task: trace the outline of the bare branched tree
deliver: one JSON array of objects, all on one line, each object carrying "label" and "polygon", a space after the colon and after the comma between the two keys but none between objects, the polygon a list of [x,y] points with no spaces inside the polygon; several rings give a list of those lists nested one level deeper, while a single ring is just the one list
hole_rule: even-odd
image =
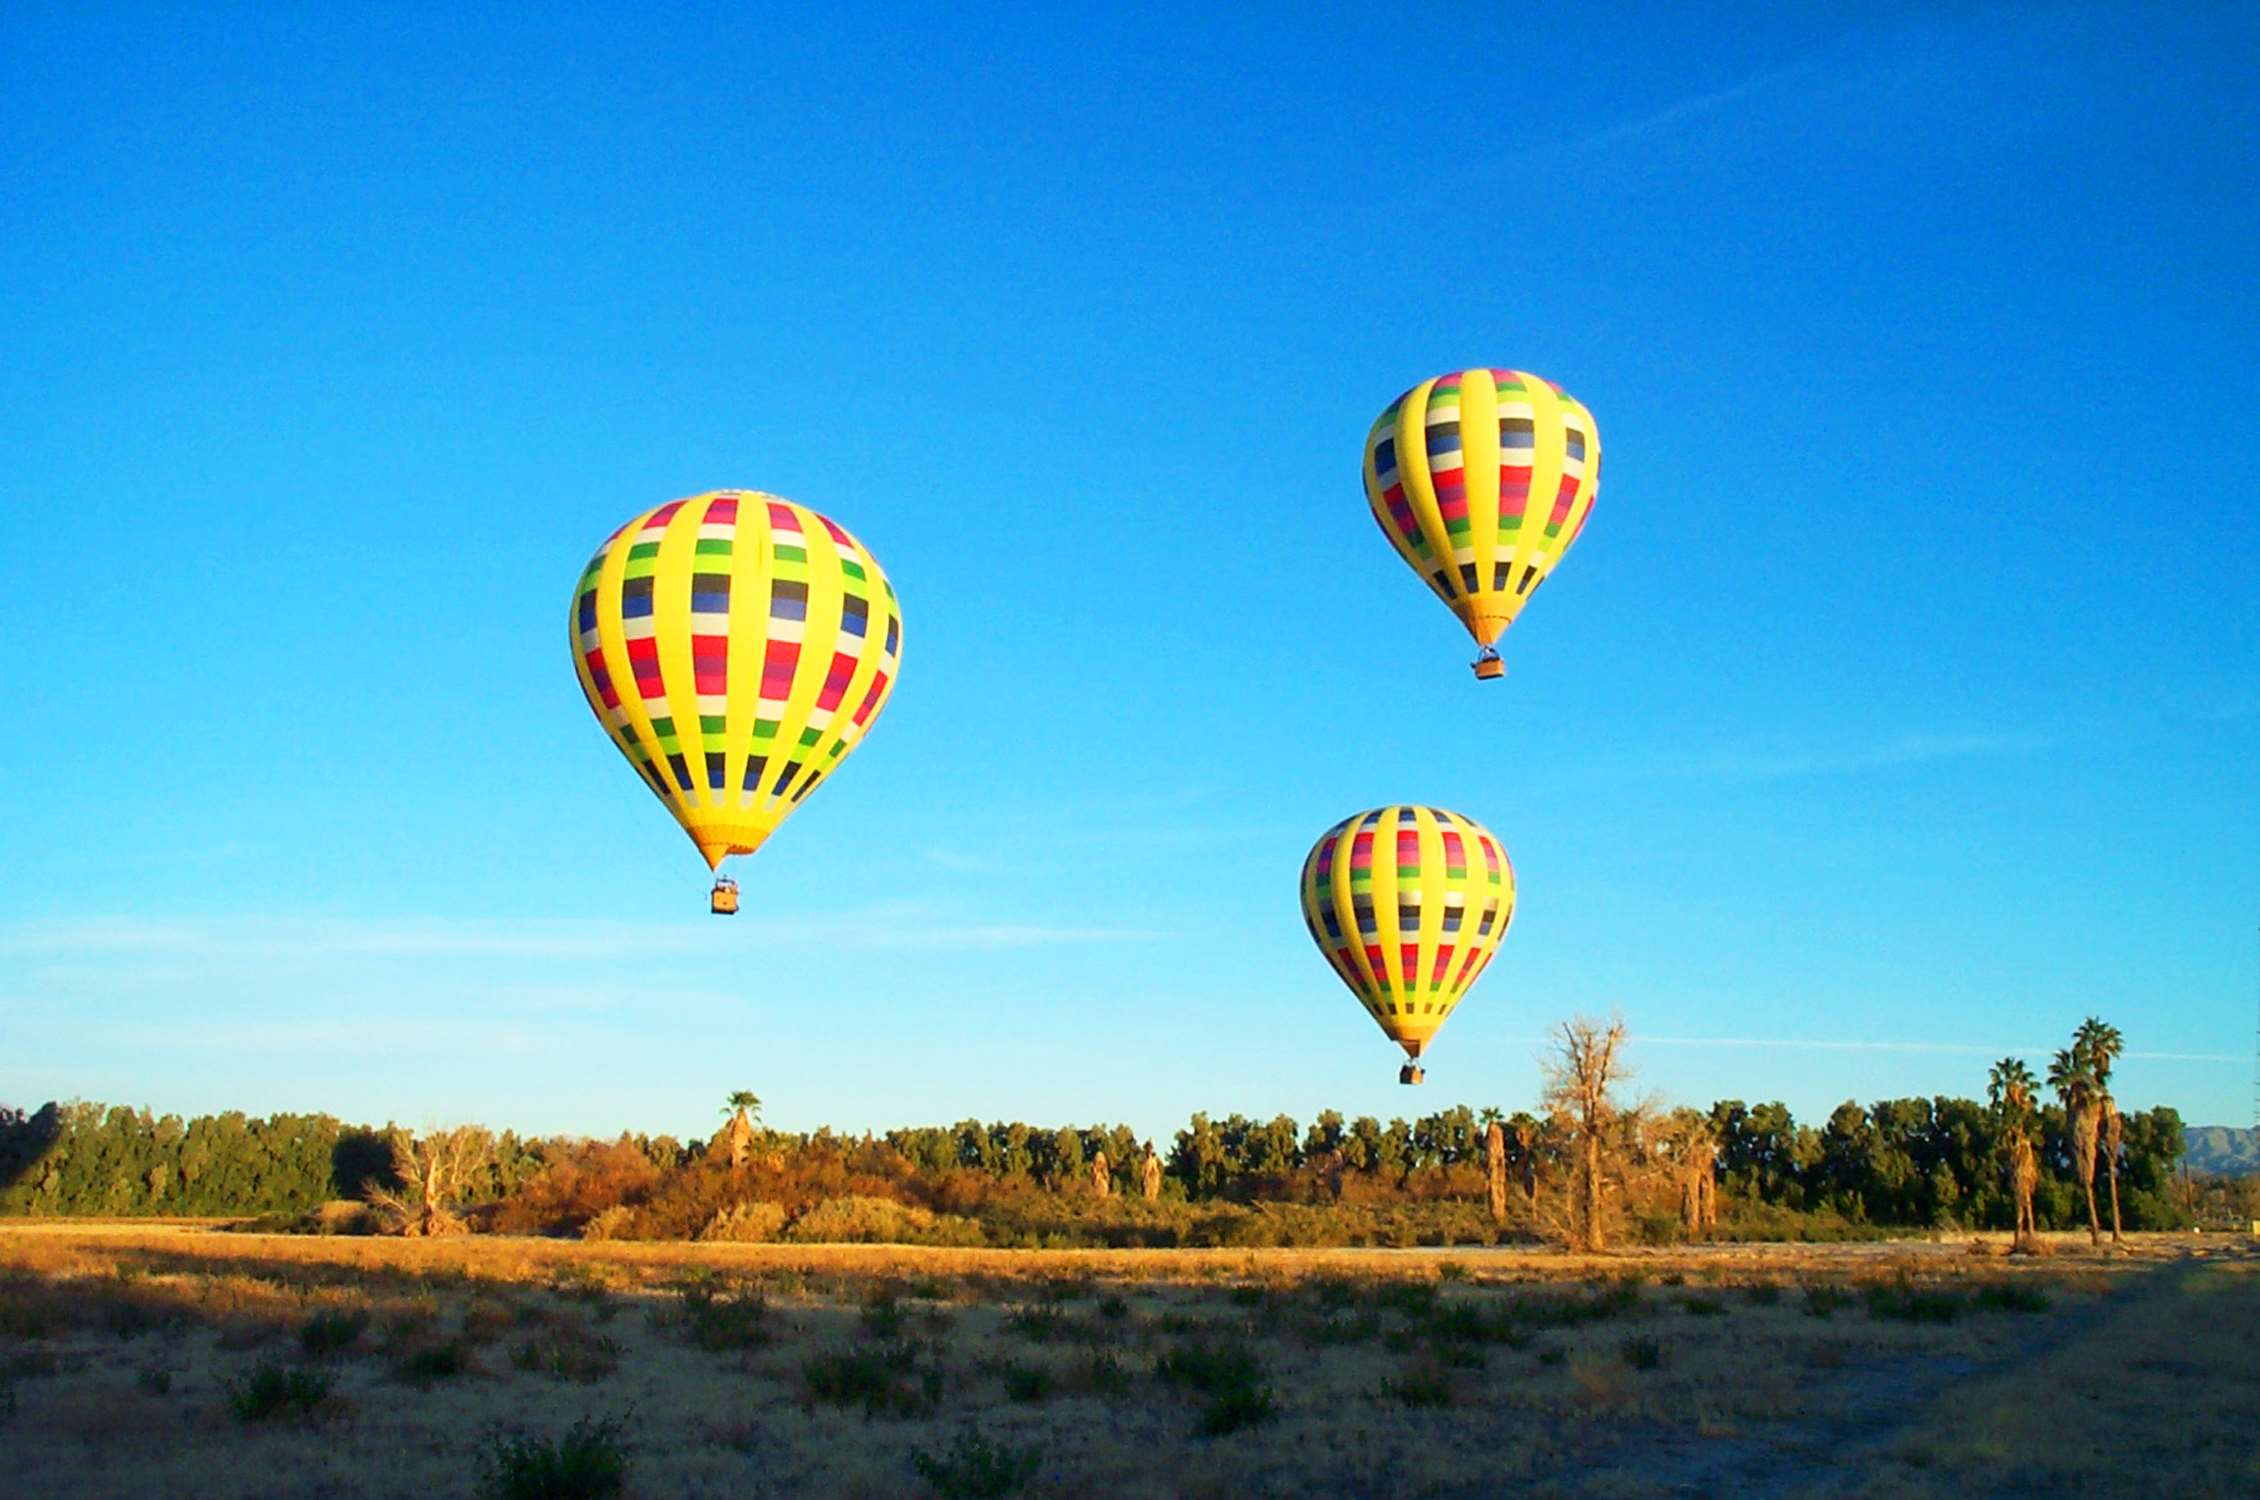
[{"label": "bare branched tree", "polygon": [[397,1127],[389,1132],[393,1175],[401,1185],[396,1189],[373,1182],[365,1186],[365,1195],[393,1232],[411,1236],[433,1236],[459,1232],[464,1226],[454,1210],[474,1174],[490,1160],[494,1137],[480,1126],[464,1125],[415,1137]]},{"label": "bare branched tree", "polygon": [[1621,1059],[1626,1030],[1620,1017],[1606,1023],[1582,1016],[1556,1026],[1553,1053],[1545,1064],[1545,1107],[1562,1124],[1572,1148],[1567,1228],[1571,1249],[1591,1252],[1607,1248],[1606,1202],[1613,1161],[1627,1118],[1614,1093],[1630,1076]]}]

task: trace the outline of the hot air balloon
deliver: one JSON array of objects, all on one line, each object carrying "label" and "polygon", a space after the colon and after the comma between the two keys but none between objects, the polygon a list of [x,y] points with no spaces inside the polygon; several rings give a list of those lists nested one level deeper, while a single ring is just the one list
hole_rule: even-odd
[{"label": "hot air balloon", "polygon": [[[728,856],[753,853],[856,746],[885,706],[897,674],[902,632],[894,591],[873,556],[843,528],[807,507],[755,491],[717,491],[663,504],[632,519],[598,549],[575,587],[570,624],[575,669],[588,703],[617,748],[685,830],[713,870]],[[736,882],[718,874],[709,905],[719,915],[737,910]]]},{"label": "hot air balloon", "polygon": [[1322,835],[1306,858],[1301,877],[1301,903],[1310,934],[1334,969],[1388,1037],[1414,1059],[1399,1072],[1400,1083],[1418,1084],[1425,1076],[1417,1061],[1457,1004],[1487,966],[1512,920],[1515,896],[1514,872],[1500,841],[1470,818],[1431,806],[1380,807],[1348,817]]},{"label": "hot air balloon", "polygon": [[1600,442],[1591,413],[1549,381],[1521,371],[1472,369],[1426,380],[1397,399],[1377,419],[1366,442],[1363,477],[1370,508],[1394,547],[1456,614],[1481,648],[1473,667],[1479,680],[1505,675],[1495,643],[1576,539],[1598,493]]}]

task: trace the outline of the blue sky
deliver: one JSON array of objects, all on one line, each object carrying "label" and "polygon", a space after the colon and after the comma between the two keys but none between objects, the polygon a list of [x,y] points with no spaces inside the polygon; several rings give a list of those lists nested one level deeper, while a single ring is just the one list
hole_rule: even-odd
[{"label": "blue sky", "polygon": [[[2004,1051],[2040,1059],[2091,1011],[2127,1032],[2121,1097],[2231,1124],[2249,1116],[2260,870],[2260,530],[2254,518],[2260,21],[2249,7],[1619,8],[1556,15],[1463,6],[1334,22],[1303,7],[942,10],[583,7],[536,20],[414,4],[370,12],[12,6],[0,26],[0,654],[19,729],[0,749],[0,1099],[67,1097],[580,1131],[705,1129],[726,1090],[754,1087],[780,1125],[1121,1118],[1160,1132],[1195,1110],[1382,1112],[1535,1100],[1542,1033],[1570,1013],[1623,1011],[1644,1086],[1681,1101],[1783,1097],[1802,1115],[1898,1093],[1973,1092]],[[566,654],[566,597],[582,561],[619,521],[658,501],[725,485],[783,492],[851,526],[890,570],[907,619],[901,690],[860,752],[740,874],[748,915],[706,919],[702,863],[589,720]],[[1415,380],[1476,363],[1539,370],[1594,409],[1607,447],[1603,494],[1576,551],[1505,641],[1511,677],[1479,689],[1464,636],[1372,526],[1354,470],[1372,414]],[[1337,817],[1395,799],[1460,808],[1502,835],[1522,881],[1517,926],[1413,1090],[1302,933],[1293,884],[1304,850]]]}]

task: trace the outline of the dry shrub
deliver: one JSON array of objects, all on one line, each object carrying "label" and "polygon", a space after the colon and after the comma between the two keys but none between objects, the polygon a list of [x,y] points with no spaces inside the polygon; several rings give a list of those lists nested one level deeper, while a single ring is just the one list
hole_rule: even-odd
[{"label": "dry shrub", "polygon": [[493,1228],[510,1234],[563,1234],[578,1231],[603,1212],[640,1201],[652,1192],[661,1177],[660,1169],[629,1139],[607,1143],[583,1143],[533,1177],[492,1212]]},{"label": "dry shrub", "polygon": [[891,1199],[859,1196],[823,1200],[800,1215],[787,1227],[784,1238],[795,1243],[897,1243],[977,1245],[983,1242],[979,1226],[973,1221],[895,1202]]},{"label": "dry shrub", "polygon": [[766,1202],[740,1202],[717,1211],[697,1234],[696,1239],[708,1242],[746,1243],[770,1242],[778,1238],[787,1216],[782,1205]]}]

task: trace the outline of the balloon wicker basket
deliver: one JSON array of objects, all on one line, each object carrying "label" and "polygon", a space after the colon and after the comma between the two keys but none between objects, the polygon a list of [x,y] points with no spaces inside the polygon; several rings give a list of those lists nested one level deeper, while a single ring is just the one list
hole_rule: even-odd
[{"label": "balloon wicker basket", "polygon": [[1478,680],[1497,680],[1506,676],[1506,668],[1502,659],[1494,653],[1486,653],[1472,664],[1474,674]]},{"label": "balloon wicker basket", "polygon": [[1419,1085],[1425,1081],[1425,1071],[1418,1063],[1408,1062],[1400,1068],[1399,1081],[1401,1085]]},{"label": "balloon wicker basket", "polygon": [[728,877],[721,877],[716,880],[710,895],[710,913],[717,915],[735,915],[739,908],[739,894],[736,882]]}]

